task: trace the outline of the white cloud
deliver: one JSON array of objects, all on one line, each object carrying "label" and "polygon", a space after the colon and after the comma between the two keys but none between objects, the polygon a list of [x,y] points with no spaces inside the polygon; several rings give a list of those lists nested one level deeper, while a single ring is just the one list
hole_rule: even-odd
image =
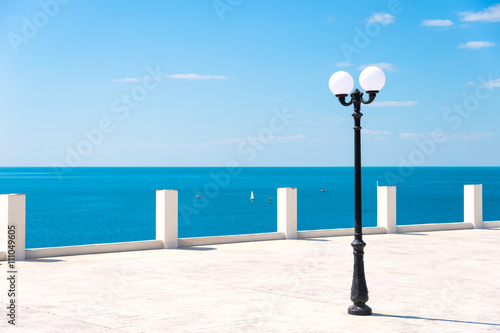
[{"label": "white cloud", "polygon": [[435,138],[439,137],[439,140],[443,142],[447,142],[455,140],[461,140],[465,141],[478,140],[485,139],[495,135],[495,133],[489,132],[483,132],[485,133],[477,132],[451,133],[435,132],[428,132],[426,133],[401,133],[399,137],[402,139],[407,139],[411,140],[429,138]]},{"label": "white cloud", "polygon": [[363,134],[370,135],[378,136],[382,135],[386,135],[390,134],[390,131],[374,130],[367,129],[363,129]]},{"label": "white cloud", "polygon": [[[209,75],[189,74],[174,74],[170,75],[166,75],[164,78],[179,79],[186,79],[205,80],[224,80],[228,79],[228,77],[217,75]],[[118,82],[138,82],[144,79],[142,78],[126,78],[122,79],[116,79],[113,81]]]},{"label": "white cloud", "polygon": [[452,26],[453,24],[453,22],[451,20],[447,19],[439,19],[429,20],[425,19],[423,20],[422,21],[422,26],[432,27],[430,26],[437,27],[441,27]]},{"label": "white cloud", "polygon": [[458,14],[461,16],[461,21],[475,21],[496,22],[500,22],[500,4],[496,4],[489,7],[482,11],[476,12],[462,12]]},{"label": "white cloud", "polygon": [[338,67],[348,67],[353,66],[353,64],[347,61],[342,61],[344,62],[339,62],[335,64]]},{"label": "white cloud", "polygon": [[277,142],[286,143],[294,140],[301,139],[305,137],[305,135],[301,134],[297,135],[287,136],[280,137],[276,137],[272,139]]},{"label": "white cloud", "polygon": [[387,13],[375,13],[372,15],[367,19],[368,23],[376,23],[374,22],[380,23],[384,26],[395,22],[395,16],[392,15]]},{"label": "white cloud", "polygon": [[493,79],[495,80],[490,80],[484,83],[483,82],[483,87],[489,88],[500,87],[500,79]]},{"label": "white cloud", "polygon": [[365,140],[377,142],[384,141],[388,140],[387,134],[388,136],[390,133],[390,131],[377,130],[363,129],[362,131],[362,135],[367,139]]},{"label": "white cloud", "polygon": [[373,63],[365,65],[359,66],[358,69],[362,70],[370,66],[374,66],[378,67],[383,70],[390,71],[395,71],[395,67],[394,65],[389,63],[382,62],[380,63]]},{"label": "white cloud", "polygon": [[211,140],[205,143],[210,145],[217,144],[231,144],[245,142],[252,142],[265,140],[267,142],[272,142],[287,143],[291,141],[301,139],[305,137],[305,135],[301,134],[297,134],[299,135],[282,136],[274,137],[264,137],[262,138],[256,137],[238,138],[222,140]]},{"label": "white cloud", "polygon": [[141,80],[138,78],[125,78],[123,79],[116,79],[113,81],[118,82],[138,82]]},{"label": "white cloud", "polygon": [[484,133],[474,132],[470,132],[472,133],[463,133],[462,135],[462,139],[465,141],[475,140],[484,139],[495,135],[495,133],[488,132]]},{"label": "white cloud", "polygon": [[495,44],[489,41],[471,41],[469,42],[460,44],[458,47],[458,48],[463,49],[477,49],[487,47],[494,46]]},{"label": "white cloud", "polygon": [[477,83],[473,81],[470,81],[466,83],[463,85],[469,86],[474,85]]},{"label": "white cloud", "polygon": [[429,136],[431,136],[427,133],[402,133],[398,136],[402,139],[414,139],[423,138]]},{"label": "white cloud", "polygon": [[228,77],[216,75],[208,75],[190,74],[173,74],[171,75],[167,75],[166,78],[181,79],[187,79],[206,80],[212,80],[210,79],[223,80],[228,79]]},{"label": "white cloud", "polygon": [[418,102],[414,101],[376,101],[369,104],[366,106],[383,107],[409,107],[418,105]]}]

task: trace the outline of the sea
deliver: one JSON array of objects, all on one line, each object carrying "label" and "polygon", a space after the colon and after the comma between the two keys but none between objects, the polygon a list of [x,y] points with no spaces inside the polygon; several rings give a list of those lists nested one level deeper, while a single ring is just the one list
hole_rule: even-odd
[{"label": "sea", "polygon": [[[26,248],[37,248],[146,240],[155,239],[155,190],[170,189],[178,190],[179,210],[179,238],[273,232],[277,231],[277,187],[297,187],[298,205],[298,230],[352,228],[354,224],[354,169],[349,167],[99,167],[56,168],[43,167],[0,167],[0,194],[26,194]],[[483,221],[500,221],[500,167],[362,167],[363,226],[376,226],[376,198],[377,186],[397,186],[397,225],[456,222],[463,222],[463,193],[465,184],[483,184]],[[251,201],[250,196],[253,190],[255,200]]]}]

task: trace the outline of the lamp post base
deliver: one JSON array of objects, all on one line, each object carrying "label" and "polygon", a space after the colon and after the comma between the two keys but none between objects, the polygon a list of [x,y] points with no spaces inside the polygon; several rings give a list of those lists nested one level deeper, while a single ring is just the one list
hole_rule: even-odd
[{"label": "lamp post base", "polygon": [[370,315],[372,314],[372,310],[369,306],[365,304],[361,305],[357,305],[353,304],[348,309],[348,314],[353,315]]}]

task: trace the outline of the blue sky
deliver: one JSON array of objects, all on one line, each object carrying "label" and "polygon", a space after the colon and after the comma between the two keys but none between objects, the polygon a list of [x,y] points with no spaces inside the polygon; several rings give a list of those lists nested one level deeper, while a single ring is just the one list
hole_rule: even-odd
[{"label": "blue sky", "polygon": [[344,70],[352,74],[356,87],[362,67],[376,63],[386,72],[386,84],[372,105],[363,107],[363,164],[373,166],[437,166],[500,165],[500,4],[488,1],[357,1],[356,6],[346,1],[184,0],[180,1],[95,1],[42,0],[38,1],[1,1],[0,9],[0,166],[224,166],[230,163],[245,166],[351,166],[353,159],[352,108],[342,107],[328,89],[328,79],[335,71]]}]

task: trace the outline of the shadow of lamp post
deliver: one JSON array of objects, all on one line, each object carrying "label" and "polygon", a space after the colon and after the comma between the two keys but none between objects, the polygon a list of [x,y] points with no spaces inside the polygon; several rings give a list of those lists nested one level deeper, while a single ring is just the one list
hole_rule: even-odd
[{"label": "shadow of lamp post", "polygon": [[367,101],[362,98],[363,94],[357,88],[350,94],[351,100],[346,103],[346,98],[352,90],[354,86],[354,81],[351,75],[344,71],[339,71],[333,74],[329,81],[329,88],[343,106],[354,105],[354,112],[352,115],[354,119],[354,167],[355,171],[354,175],[355,195],[355,221],[354,240],[351,244],[354,250],[354,259],[353,278],[351,290],[351,300],[353,303],[348,309],[348,313],[352,315],[372,315],[372,309],[365,303],[369,300],[364,270],[364,263],[363,259],[365,243],[362,238],[362,211],[361,188],[361,144],[360,140],[361,130],[360,122],[363,114],[360,112],[361,104],[369,104],[374,101],[377,94],[385,84],[385,75],[381,69],[374,66],[370,66],[363,70],[359,78],[360,85],[365,90],[369,97]]}]

